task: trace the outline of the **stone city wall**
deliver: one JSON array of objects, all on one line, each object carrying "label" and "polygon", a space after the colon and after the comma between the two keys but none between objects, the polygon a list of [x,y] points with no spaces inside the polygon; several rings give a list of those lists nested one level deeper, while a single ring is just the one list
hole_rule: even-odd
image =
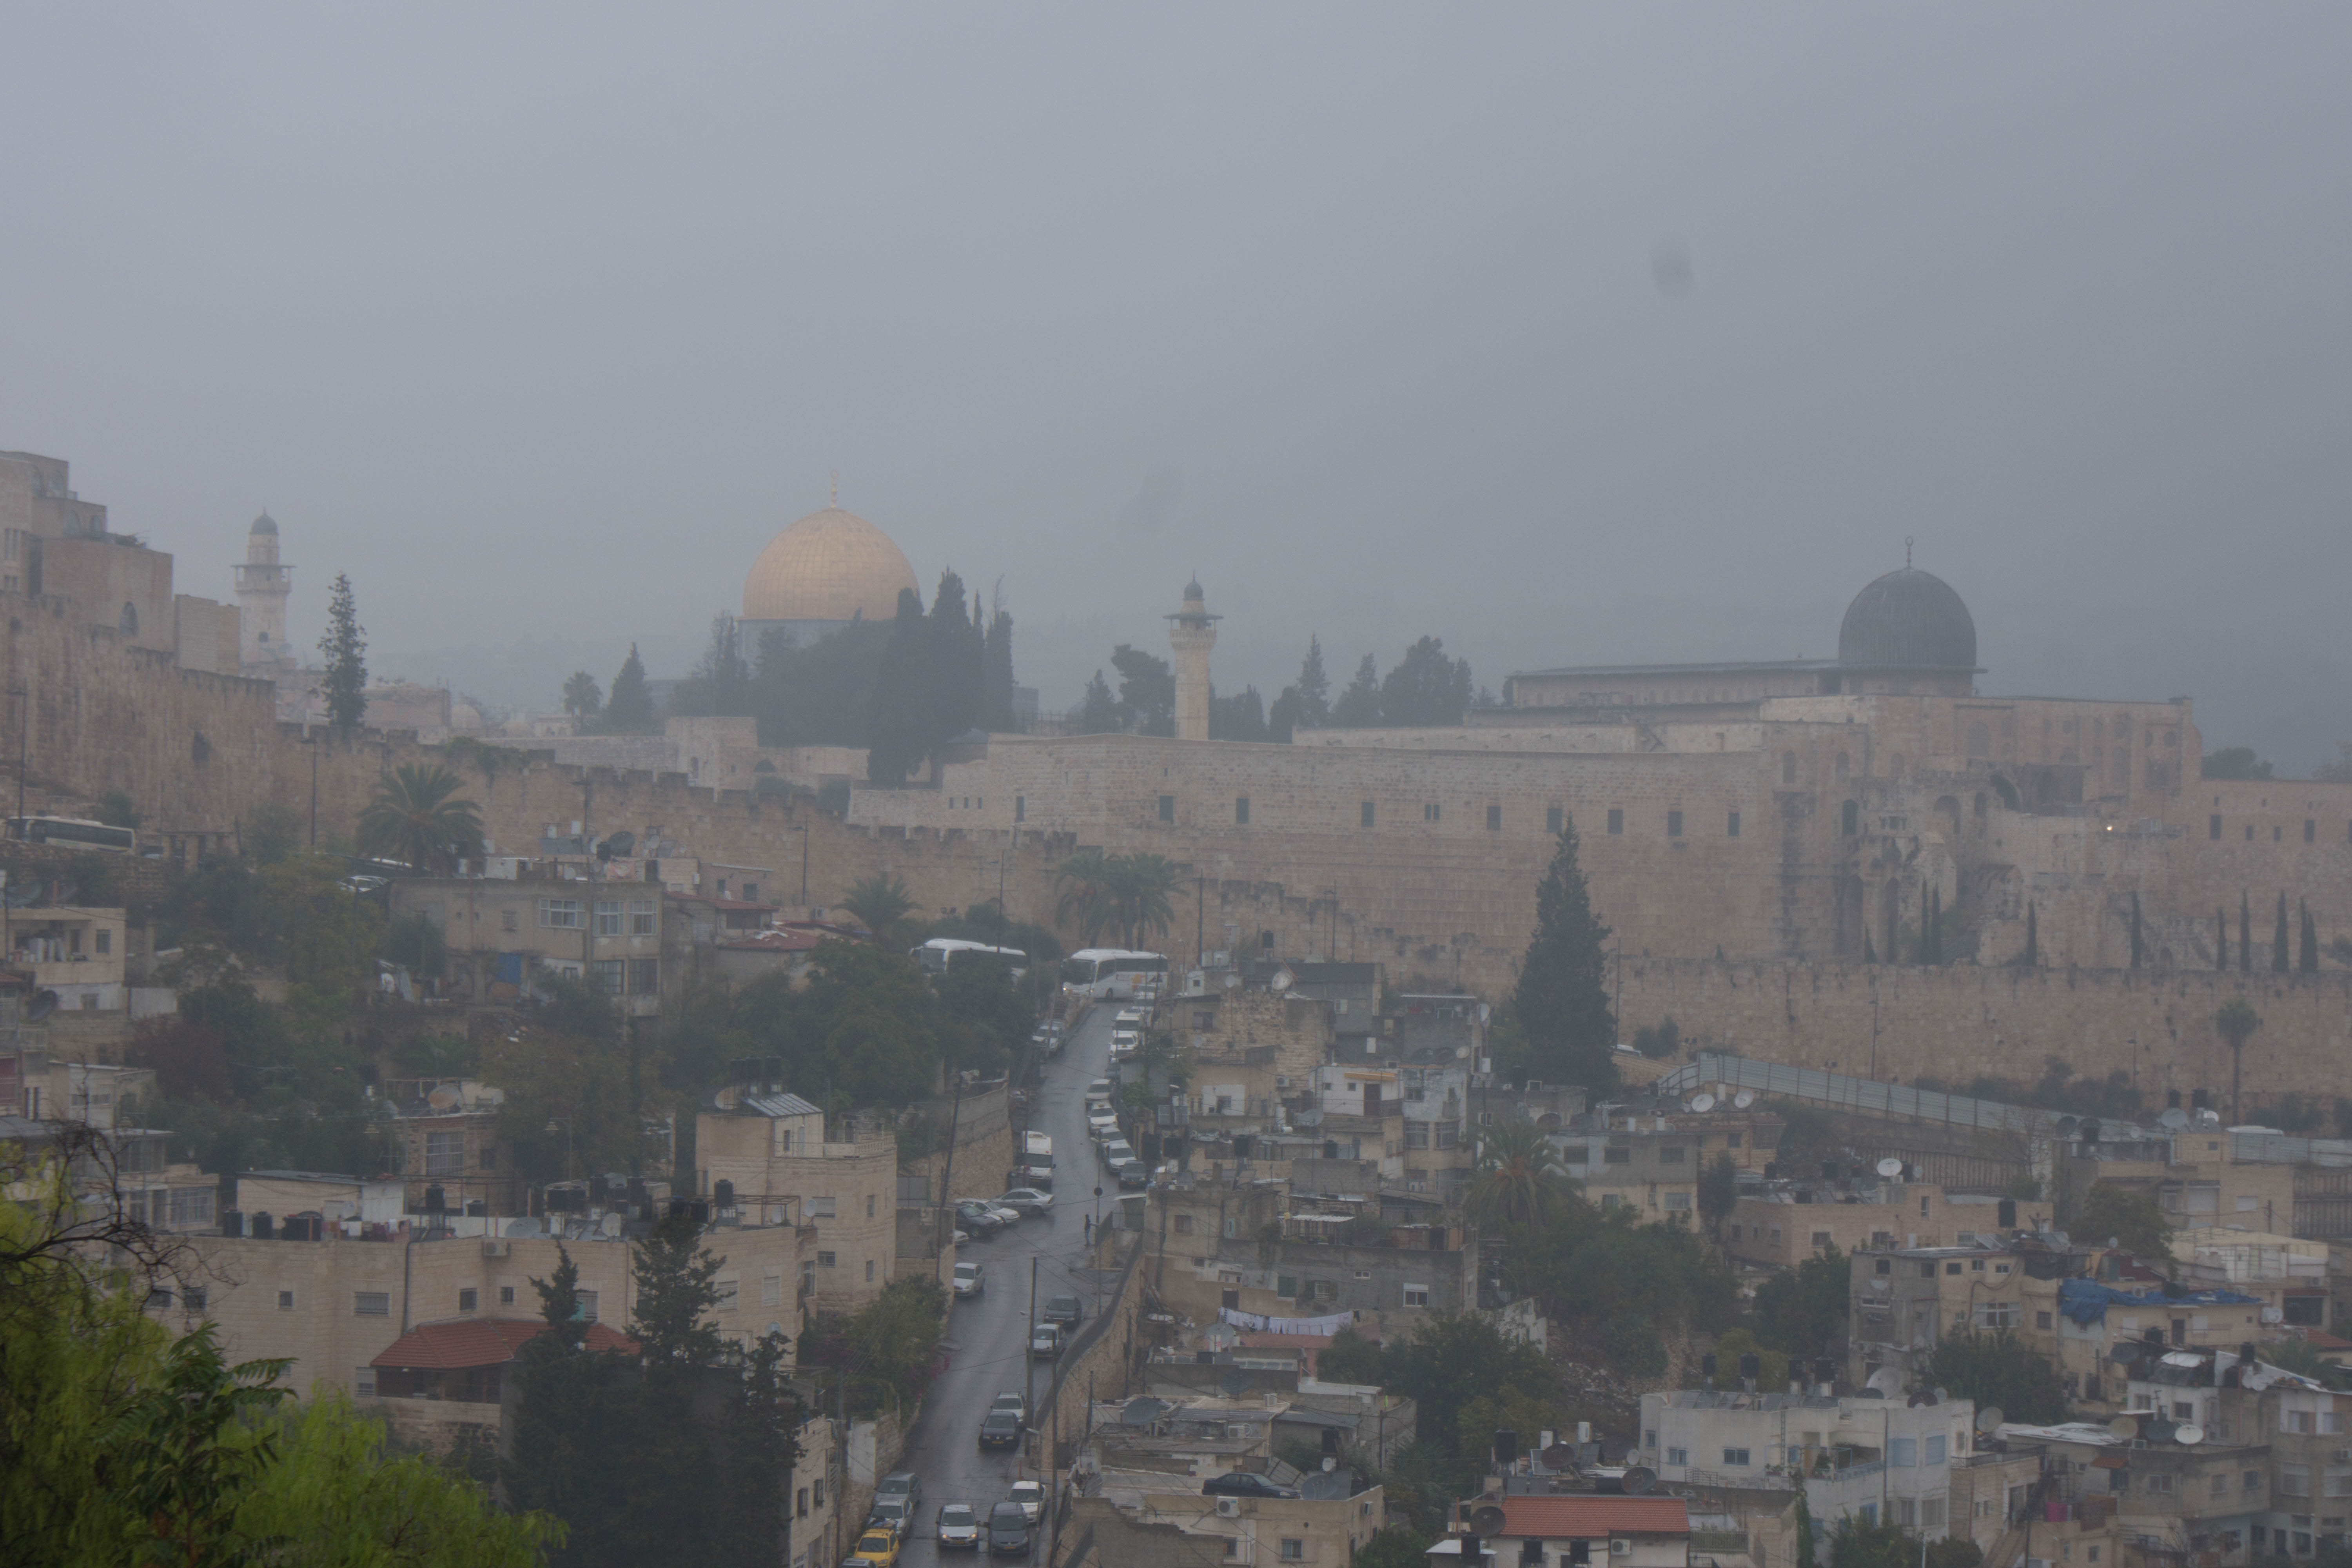
[{"label": "stone city wall", "polygon": [[2246,995],[2263,1021],[2243,1052],[2243,1091],[2249,1101],[2285,1093],[2352,1094],[2352,973],[2221,975],[2213,972],[1713,962],[1627,957],[1621,964],[1621,1035],[1673,1017],[1688,1041],[1703,1041],[1759,1058],[1906,1083],[1926,1076],[1960,1084],[1980,1072],[2032,1082],[2055,1055],[2081,1077],[2102,1077],[2119,1070],[2158,1105],[2172,1091],[2186,1104],[2201,1089],[2214,1106],[2227,1107],[2231,1054],[2211,1026],[2215,1012],[2232,996]]}]

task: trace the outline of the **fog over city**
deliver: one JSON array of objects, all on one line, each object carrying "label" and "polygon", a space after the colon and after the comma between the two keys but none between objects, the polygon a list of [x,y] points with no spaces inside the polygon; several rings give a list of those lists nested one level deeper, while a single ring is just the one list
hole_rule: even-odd
[{"label": "fog over city", "polygon": [[378,672],[446,681],[495,703],[552,708],[574,667],[607,679],[633,640],[656,677],[684,675],[765,542],[830,494],[898,541],[927,593],[944,567],[1005,596],[1020,679],[1065,709],[1118,641],[1154,647],[1191,573],[1223,616],[1218,687],[1279,689],[1318,631],[1335,677],[1433,633],[1495,689],[1511,670],[1574,662],[1830,657],[1845,602],[1914,548],[1975,612],[1986,692],[2195,699],[2207,745],[2248,744],[2300,773],[2352,735],[2341,598],[2352,564],[2352,198],[2351,14],[2340,6],[1416,7],[1303,5],[1248,9],[661,7],[16,9],[0,135],[10,149],[0,446],[70,457],[78,489],[178,562],[183,592],[226,598],[249,521],[267,506],[298,569],[292,637],[316,640],[332,574],[350,574]]}]

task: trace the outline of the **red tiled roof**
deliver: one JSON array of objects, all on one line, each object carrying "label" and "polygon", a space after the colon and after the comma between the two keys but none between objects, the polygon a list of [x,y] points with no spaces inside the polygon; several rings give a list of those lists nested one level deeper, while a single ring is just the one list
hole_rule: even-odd
[{"label": "red tiled roof", "polygon": [[1623,1534],[1689,1534],[1690,1528],[1685,1502],[1675,1498],[1578,1495],[1507,1497],[1500,1502],[1507,1521],[1500,1535],[1515,1538],[1596,1538]]},{"label": "red tiled roof", "polygon": [[[410,1370],[458,1370],[500,1365],[511,1360],[521,1346],[548,1327],[543,1320],[478,1319],[421,1325],[406,1332],[370,1363],[373,1367]],[[618,1351],[635,1352],[636,1342],[601,1323],[589,1325],[586,1345],[591,1352]]]},{"label": "red tiled roof", "polygon": [[1304,1352],[1306,1369],[1309,1376],[1315,1375],[1318,1357],[1321,1351],[1328,1348],[1332,1342],[1332,1336],[1244,1331],[1239,1337],[1238,1343],[1244,1348],[1291,1350]]}]

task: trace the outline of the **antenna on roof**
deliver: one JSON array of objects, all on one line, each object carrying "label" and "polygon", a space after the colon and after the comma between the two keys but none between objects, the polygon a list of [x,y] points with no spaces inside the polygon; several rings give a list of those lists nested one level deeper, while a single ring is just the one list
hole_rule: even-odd
[{"label": "antenna on roof", "polygon": [[1906,535],[1905,542],[1906,551],[1906,570],[1910,569],[1912,565],[1914,537]]}]

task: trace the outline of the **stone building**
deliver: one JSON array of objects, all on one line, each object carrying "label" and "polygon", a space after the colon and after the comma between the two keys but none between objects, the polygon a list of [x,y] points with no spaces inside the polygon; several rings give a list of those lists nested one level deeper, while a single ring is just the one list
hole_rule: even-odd
[{"label": "stone building", "polygon": [[894,1277],[898,1243],[898,1142],[894,1133],[844,1115],[829,1124],[823,1109],[793,1094],[731,1085],[711,1095],[697,1120],[697,1186],[719,1210],[799,1226],[807,1241],[799,1261],[801,1297],[814,1311],[851,1311],[877,1297]]}]

